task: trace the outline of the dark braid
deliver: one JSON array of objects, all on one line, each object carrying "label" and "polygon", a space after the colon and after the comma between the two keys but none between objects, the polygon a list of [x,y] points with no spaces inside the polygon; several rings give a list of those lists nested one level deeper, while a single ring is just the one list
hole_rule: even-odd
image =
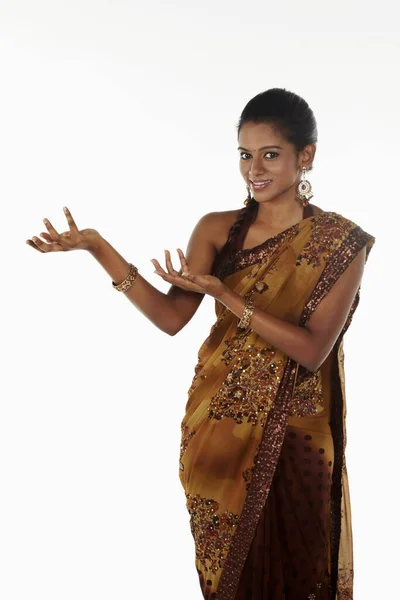
[{"label": "dark braid", "polygon": [[[292,144],[297,154],[308,144],[316,144],[318,136],[316,120],[313,112],[305,100],[294,93],[282,88],[272,88],[257,95],[250,100],[242,111],[237,127],[238,138],[241,127],[247,122],[265,123],[274,127],[282,137]],[[248,229],[257,217],[258,204],[253,197],[248,204],[240,211],[236,220],[230,228],[227,240],[217,257],[213,265],[212,274],[222,279],[228,274],[232,264],[232,258],[236,250],[241,248],[243,241]],[[308,170],[312,170],[312,164]]]},{"label": "dark braid", "polygon": [[258,204],[252,196],[247,205],[240,210],[237,218],[230,228],[226,242],[220,251],[213,266],[213,274],[222,280],[228,273],[232,258],[236,250],[240,248],[241,243],[248,228],[254,221],[258,212]]}]

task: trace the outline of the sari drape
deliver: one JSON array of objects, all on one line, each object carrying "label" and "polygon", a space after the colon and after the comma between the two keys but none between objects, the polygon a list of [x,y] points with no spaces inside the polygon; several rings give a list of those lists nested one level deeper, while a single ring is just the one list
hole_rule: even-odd
[{"label": "sari drape", "polygon": [[[216,300],[216,319],[207,338],[200,347],[181,427],[179,475],[185,494],[195,548],[195,564],[203,597],[208,600],[352,600],[353,571],[351,516],[347,473],[345,464],[346,420],[343,338],[359,302],[360,288],[355,297],[345,325],[328,357],[316,372],[309,371],[252,331],[238,329],[238,317]],[[304,327],[313,312],[360,250],[366,245],[367,257],[376,239],[353,222],[334,212],[321,212],[302,221],[252,249],[237,251],[223,282],[242,297],[252,296],[256,307],[287,321]]]}]

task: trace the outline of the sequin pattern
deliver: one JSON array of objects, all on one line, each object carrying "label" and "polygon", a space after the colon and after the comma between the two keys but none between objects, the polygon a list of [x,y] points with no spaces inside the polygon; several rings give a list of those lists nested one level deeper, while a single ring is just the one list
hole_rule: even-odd
[{"label": "sequin pattern", "polygon": [[[349,233],[345,244],[340,244],[331,257],[326,266],[323,270],[321,276],[313,290],[311,295],[306,304],[299,324],[304,326],[321,301],[330,290],[338,279],[362,248],[367,244],[367,248],[366,259],[368,256],[375,238],[364,231],[359,226],[355,226]],[[358,302],[358,298],[356,297],[346,323],[345,328],[349,326],[351,320]]]},{"label": "sequin pattern", "polygon": [[341,240],[345,239],[354,224],[348,220],[343,220],[343,217],[336,213],[332,212],[328,215],[321,213],[315,217],[313,229],[309,240],[297,258],[296,265],[300,266],[303,262],[314,267],[320,266],[323,262],[328,260],[333,250]]},{"label": "sequin pattern", "polygon": [[313,372],[309,371],[300,365],[298,371],[293,397],[290,404],[290,416],[297,416],[301,417],[314,415],[318,413],[318,409],[323,409],[324,403],[322,388],[322,379],[320,370]]},{"label": "sequin pattern", "polygon": [[[221,278],[224,278],[240,269],[256,263],[263,264],[269,262],[277,249],[281,247],[282,243],[290,243],[300,231],[299,224],[296,224],[277,235],[252,248],[238,250],[233,257],[229,264],[221,265]],[[250,278],[252,275],[248,274]]]},{"label": "sequin pattern", "polygon": [[[261,348],[251,345],[240,352],[236,352],[236,360],[234,368],[228,374],[218,392],[211,399],[208,409],[210,418],[219,420],[224,417],[231,417],[239,424],[245,422],[250,423],[254,426],[258,424],[264,425],[270,408],[279,386],[284,366],[283,361],[274,360],[275,349],[267,347]],[[230,353],[227,358],[233,357]]]},{"label": "sequin pattern", "polygon": [[196,553],[196,558],[203,566],[206,572],[216,573],[222,566],[227,554],[231,541],[239,520],[239,515],[226,510],[223,514],[219,512],[219,503],[213,499],[203,497],[198,494],[186,494],[187,502],[187,508],[190,515],[190,525],[192,534],[195,541]]}]

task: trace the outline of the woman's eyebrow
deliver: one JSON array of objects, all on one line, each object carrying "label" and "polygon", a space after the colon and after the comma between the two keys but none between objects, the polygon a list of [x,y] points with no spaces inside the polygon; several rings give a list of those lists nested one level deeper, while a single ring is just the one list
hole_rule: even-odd
[{"label": "woman's eyebrow", "polygon": [[[268,146],[264,146],[258,149],[261,150],[270,148],[274,148],[283,149],[283,148],[279,146],[275,146],[272,145]],[[239,146],[238,149],[239,150],[243,150],[248,151],[247,149]]]}]

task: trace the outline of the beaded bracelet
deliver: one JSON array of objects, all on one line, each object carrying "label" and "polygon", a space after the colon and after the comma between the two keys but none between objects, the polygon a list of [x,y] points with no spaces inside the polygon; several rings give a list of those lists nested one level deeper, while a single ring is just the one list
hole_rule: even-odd
[{"label": "beaded bracelet", "polygon": [[138,275],[138,269],[133,264],[129,263],[130,269],[130,270],[125,280],[121,282],[121,283],[117,285],[113,280],[112,282],[113,288],[118,291],[125,291],[129,289],[134,281],[135,281]]},{"label": "beaded bracelet", "polygon": [[254,301],[252,297],[248,296],[245,299],[245,305],[244,310],[242,316],[239,321],[238,326],[238,328],[240,328],[244,329],[248,327],[249,327],[251,317],[254,311]]}]

